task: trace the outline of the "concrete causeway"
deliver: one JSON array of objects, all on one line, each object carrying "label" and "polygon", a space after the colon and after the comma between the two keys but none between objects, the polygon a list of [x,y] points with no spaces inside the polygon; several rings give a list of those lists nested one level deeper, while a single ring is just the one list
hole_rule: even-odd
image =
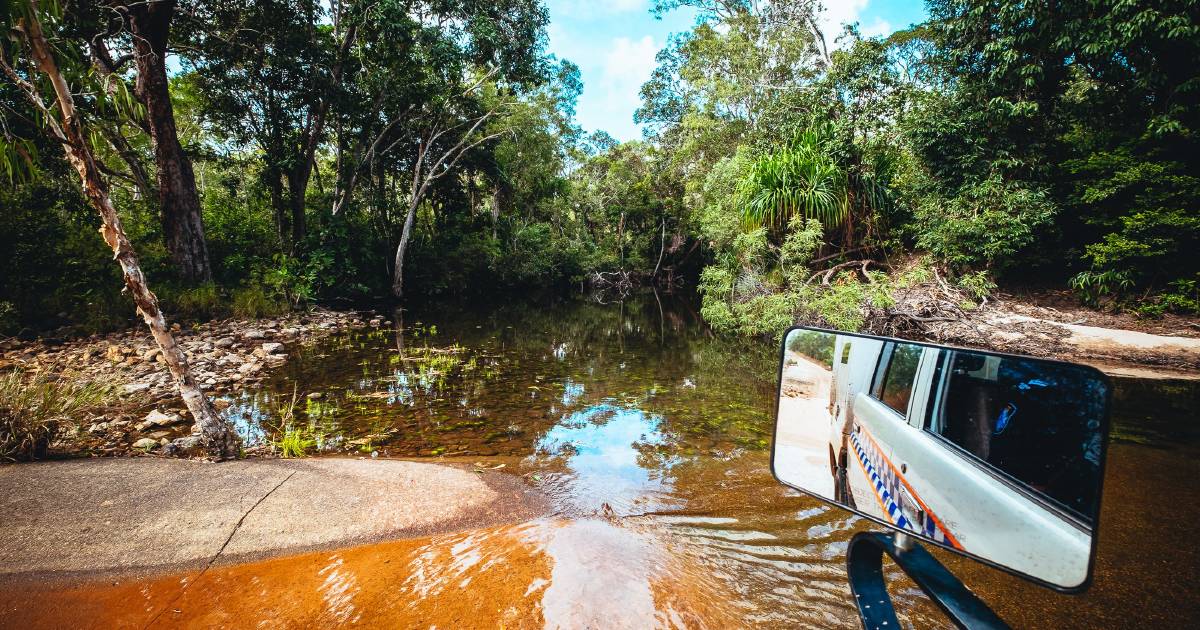
[{"label": "concrete causeway", "polygon": [[243,460],[218,463],[148,458],[126,458],[62,461],[0,466],[0,581],[191,569],[300,551],[424,535],[499,522],[522,520],[545,512],[540,497],[517,476],[431,463],[394,460],[327,459],[285,460]]}]

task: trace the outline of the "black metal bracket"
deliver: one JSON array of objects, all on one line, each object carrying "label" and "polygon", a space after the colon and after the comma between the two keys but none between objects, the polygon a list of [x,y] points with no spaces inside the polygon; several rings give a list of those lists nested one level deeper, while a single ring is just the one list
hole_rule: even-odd
[{"label": "black metal bracket", "polygon": [[851,589],[856,601],[863,626],[866,630],[891,630],[900,628],[883,571],[883,554],[887,554],[947,616],[958,628],[977,629],[1008,629],[1008,625],[1001,619],[926,550],[906,537],[899,542],[890,535],[877,532],[860,532],[853,537],[847,552],[847,566]]}]

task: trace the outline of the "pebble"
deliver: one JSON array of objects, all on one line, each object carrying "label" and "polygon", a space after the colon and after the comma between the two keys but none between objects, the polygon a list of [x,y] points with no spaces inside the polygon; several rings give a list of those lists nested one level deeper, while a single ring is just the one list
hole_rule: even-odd
[{"label": "pebble", "polygon": [[[142,434],[134,446],[141,450],[156,449],[160,442],[145,437],[145,432],[189,422],[187,418],[176,412],[160,410],[179,406],[180,402],[175,380],[165,365],[165,358],[143,326],[121,332],[53,343],[49,340],[0,339],[0,369],[20,366],[61,373],[71,378],[112,384],[126,397],[121,406],[156,404],[160,406],[141,420],[106,420],[102,415],[82,424],[87,429],[74,439],[99,440],[105,444],[104,451],[116,454],[130,450],[129,440]],[[236,398],[241,389],[255,386],[266,372],[287,363],[286,343],[307,343],[336,332],[382,318],[331,311],[316,311],[272,320],[226,320],[182,328],[172,327],[198,381],[208,391],[223,391]],[[214,406],[220,411],[229,407],[229,400],[213,399]],[[190,446],[172,443],[167,450],[185,449]],[[63,447],[68,450],[84,446],[70,442]],[[164,431],[154,437],[166,438],[170,432]]]}]

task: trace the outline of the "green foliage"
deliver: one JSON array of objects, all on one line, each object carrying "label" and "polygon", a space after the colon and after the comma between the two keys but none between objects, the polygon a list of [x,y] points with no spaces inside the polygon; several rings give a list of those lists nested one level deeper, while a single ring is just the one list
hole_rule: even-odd
[{"label": "green foliage", "polygon": [[827,365],[833,365],[833,354],[836,340],[836,336],[828,333],[805,330],[793,330],[787,338],[787,348],[789,352],[801,354]]},{"label": "green foliage", "polygon": [[48,444],[61,430],[75,426],[82,420],[81,416],[89,411],[100,407],[113,397],[110,388],[76,379],[58,378],[39,373],[28,374],[14,369],[0,375],[0,460],[26,460],[45,456]]},{"label": "green foliage", "polygon": [[169,309],[176,317],[202,321],[229,315],[228,303],[218,287],[212,284],[206,284],[200,286],[183,290],[173,295],[164,294],[160,290],[160,299],[163,303],[165,308]]},{"label": "green foliage", "polygon": [[12,334],[16,332],[19,326],[19,314],[15,306],[10,302],[0,301],[0,335]]},{"label": "green foliage", "polygon": [[967,270],[986,269],[1000,271],[1021,263],[1020,257],[1037,239],[1039,232],[1053,221],[1056,209],[1043,192],[1004,182],[995,176],[965,189],[955,197],[943,198],[933,195],[923,200],[915,209],[915,226],[917,244],[954,269]]},{"label": "green foliage", "polygon": [[744,205],[744,218],[752,225],[773,225],[785,223],[797,215],[817,219],[827,226],[836,227],[846,220],[848,209],[845,174],[829,155],[818,132],[810,129],[800,134],[789,144],[754,161],[745,178],[739,185],[738,192]]},{"label": "green foliage", "polygon": [[294,386],[290,397],[278,397],[271,400],[271,411],[276,420],[276,424],[272,428],[274,435],[272,443],[281,458],[304,458],[312,448],[319,446],[319,436],[313,434],[311,430],[298,424],[296,413],[299,399],[298,386]]},{"label": "green foliage", "polygon": [[256,318],[276,316],[286,312],[288,308],[288,304],[275,298],[261,284],[251,284],[244,287],[234,289],[232,293],[232,312],[235,316],[245,318]]},{"label": "green foliage", "polygon": [[309,451],[317,446],[317,441],[305,428],[286,425],[283,429],[282,434],[274,444],[281,458],[301,458],[306,457]]},{"label": "green foliage", "polygon": [[956,284],[968,294],[973,299],[977,301],[986,300],[998,287],[986,271],[975,271],[977,272],[966,273],[960,276],[956,280]]},{"label": "green foliage", "polygon": [[260,267],[255,274],[261,285],[267,289],[274,298],[294,308],[313,300],[321,289],[332,259],[326,252],[316,251],[303,260],[284,254],[277,254],[272,257],[272,264]]},{"label": "green foliage", "polygon": [[1098,305],[1101,299],[1106,296],[1110,296],[1128,289],[1133,283],[1128,274],[1124,272],[1113,270],[1109,270],[1096,273],[1086,270],[1069,279],[1070,285],[1081,297],[1085,303],[1094,306]]},{"label": "green foliage", "polygon": [[1075,272],[1072,284],[1086,301],[1154,302],[1153,294],[1200,271],[1194,251],[1200,235],[1195,209],[1200,190],[1200,164],[1196,160],[1200,104],[1194,97],[1200,53],[1200,13],[1191,0],[1167,0],[1149,5],[1133,2],[1072,3],[1051,9],[1047,5],[996,0],[965,3],[952,0],[931,0],[926,61],[930,76],[943,78],[904,125],[939,198],[971,197],[973,188],[996,176],[1042,194],[1056,210],[1051,221],[1052,237],[1040,242],[1041,255],[1021,263],[1027,269],[1036,264],[1050,273]]},{"label": "green foliage", "polygon": [[807,266],[824,243],[824,226],[816,219],[805,219],[797,214],[789,222],[788,231],[780,251],[780,263],[789,285],[797,286],[803,282],[811,271]]},{"label": "green foliage", "polygon": [[[759,334],[794,318],[851,328],[909,277],[864,282],[859,272],[840,273],[828,287],[807,280],[832,265],[862,258],[891,261],[915,251],[930,254],[973,299],[982,301],[1000,282],[1069,282],[1085,301],[1150,314],[1195,311],[1200,243],[1200,102],[1196,99],[1200,20],[1194,1],[1080,2],[1053,6],[1009,0],[929,0],[930,22],[883,38],[864,38],[855,28],[817,34],[813,2],[656,2],[656,13],[691,6],[697,22],[660,50],[635,118],[648,130],[646,141],[620,143],[601,131],[586,137],[573,118],[582,83],[576,65],[544,54],[547,9],[533,0],[359,3],[306,0],[206,0],[189,7],[187,28],[170,29],[180,69],[169,79],[176,126],[196,172],[215,285],[188,288],[173,275],[154,189],[154,143],[136,122],[145,117],[132,74],[104,75],[91,63],[90,38],[105,16],[87,3],[41,5],[97,157],[144,269],[173,317],[266,316],[324,301],[373,299],[388,295],[396,248],[413,194],[413,175],[436,175],[422,191],[405,263],[407,296],[578,287],[600,271],[699,280],[703,315],[717,330]],[[83,333],[130,325],[134,312],[74,174],[19,86],[0,80],[0,269],[0,328],[8,332],[71,325]],[[417,150],[436,156],[477,139],[453,164],[420,172]],[[31,78],[29,62],[12,39],[4,50],[19,76]]]}]

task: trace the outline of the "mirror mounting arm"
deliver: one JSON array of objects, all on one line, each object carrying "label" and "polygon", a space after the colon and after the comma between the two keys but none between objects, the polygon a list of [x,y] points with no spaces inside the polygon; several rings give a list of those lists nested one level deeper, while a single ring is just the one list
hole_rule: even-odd
[{"label": "mirror mounting arm", "polygon": [[847,553],[848,576],[864,628],[870,630],[881,628],[891,629],[900,627],[890,595],[887,591],[882,565],[885,552],[921,588],[958,628],[979,629],[1009,629],[1008,625],[928,552],[903,534],[897,535],[909,540],[895,540],[889,535],[877,532],[860,532],[852,538]]}]

